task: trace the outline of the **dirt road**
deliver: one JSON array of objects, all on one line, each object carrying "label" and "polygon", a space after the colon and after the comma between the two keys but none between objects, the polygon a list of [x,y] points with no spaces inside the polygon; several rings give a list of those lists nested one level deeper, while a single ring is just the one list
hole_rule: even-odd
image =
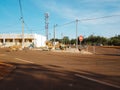
[{"label": "dirt road", "polygon": [[39,51],[29,50],[13,52],[7,52],[7,49],[0,49],[0,62],[11,64],[17,67],[16,68],[16,69],[11,72],[8,76],[1,80],[0,81],[0,90],[119,90],[120,88],[120,56],[119,49],[97,48],[96,51],[96,55],[84,55],[72,53],[60,53],[43,51]]}]

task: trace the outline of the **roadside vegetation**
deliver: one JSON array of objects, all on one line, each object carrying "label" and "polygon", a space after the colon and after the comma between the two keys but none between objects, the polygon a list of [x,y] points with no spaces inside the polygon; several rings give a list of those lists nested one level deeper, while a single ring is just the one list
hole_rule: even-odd
[{"label": "roadside vegetation", "polygon": [[[94,45],[101,46],[105,45],[114,46],[120,46],[120,35],[117,35],[113,37],[108,38],[100,36],[91,35],[85,38],[84,39],[82,42],[82,44],[87,45]],[[76,39],[72,39],[70,40],[68,36],[66,36],[61,39],[55,39],[55,41],[57,41],[64,44],[69,44],[74,45],[76,43]],[[80,44],[79,38],[78,40],[78,44]],[[54,39],[49,40],[53,42],[54,40]]]}]

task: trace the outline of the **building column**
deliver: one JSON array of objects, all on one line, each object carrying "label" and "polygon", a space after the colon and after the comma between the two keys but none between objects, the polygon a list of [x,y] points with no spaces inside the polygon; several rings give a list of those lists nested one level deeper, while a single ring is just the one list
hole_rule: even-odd
[{"label": "building column", "polygon": [[3,42],[2,43],[2,38],[0,41],[0,46],[1,46]]},{"label": "building column", "polygon": [[5,45],[6,41],[5,43],[5,38],[3,38],[3,45]]},{"label": "building column", "polygon": [[13,38],[13,45],[15,45],[15,38]]}]

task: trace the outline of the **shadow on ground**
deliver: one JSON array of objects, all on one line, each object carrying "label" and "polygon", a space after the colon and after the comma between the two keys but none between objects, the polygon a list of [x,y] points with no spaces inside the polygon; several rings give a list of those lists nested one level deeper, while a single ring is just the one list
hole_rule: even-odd
[{"label": "shadow on ground", "polygon": [[[0,82],[0,90],[116,90],[118,89],[108,86],[104,85],[91,81],[75,76],[75,74],[80,74],[85,76],[89,76],[88,75],[89,72],[89,75],[100,76],[100,75],[90,72],[83,71],[81,72],[86,72],[86,74],[67,71],[55,69],[48,68],[44,66],[40,65],[30,64],[24,64],[12,63],[10,64],[16,65],[17,68],[13,71],[12,71],[10,75],[6,77],[2,80]],[[52,65],[48,65],[55,68],[57,68],[57,66]]]}]

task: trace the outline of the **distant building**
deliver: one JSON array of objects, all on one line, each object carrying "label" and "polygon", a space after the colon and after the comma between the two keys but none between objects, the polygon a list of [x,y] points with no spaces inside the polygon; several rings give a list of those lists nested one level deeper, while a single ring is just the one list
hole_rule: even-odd
[{"label": "distant building", "polygon": [[[15,45],[22,45],[22,34],[0,34],[0,46],[4,46],[7,47]],[[38,47],[45,46],[46,37],[38,34],[24,34],[24,47],[27,47],[31,45],[32,44],[34,44],[35,47]]]}]

